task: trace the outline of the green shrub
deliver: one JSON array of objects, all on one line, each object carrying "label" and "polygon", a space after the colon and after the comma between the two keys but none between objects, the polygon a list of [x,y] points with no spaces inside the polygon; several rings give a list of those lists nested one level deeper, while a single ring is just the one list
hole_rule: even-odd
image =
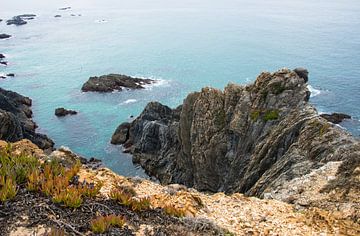
[{"label": "green shrub", "polygon": [[266,111],[263,117],[263,119],[265,122],[273,120],[277,120],[279,117],[279,111],[277,110],[270,110]]},{"label": "green shrub", "polygon": [[280,83],[276,83],[272,85],[272,92],[276,95],[281,94],[286,88]]}]

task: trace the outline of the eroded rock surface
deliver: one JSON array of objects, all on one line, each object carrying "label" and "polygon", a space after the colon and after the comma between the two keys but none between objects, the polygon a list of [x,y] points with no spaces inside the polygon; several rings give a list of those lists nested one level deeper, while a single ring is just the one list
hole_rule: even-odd
[{"label": "eroded rock surface", "polygon": [[[210,88],[188,95],[182,106],[172,109],[159,103],[149,103],[139,117],[132,122],[125,142],[121,142],[133,155],[134,162],[138,163],[151,175],[157,177],[163,184],[178,183],[201,190],[214,192],[223,191],[229,193],[240,192],[248,195],[285,200],[284,196],[294,198],[289,200],[300,204],[300,198],[314,191],[322,195],[321,201],[304,197],[305,206],[322,206],[333,209],[337,208],[335,203],[342,197],[343,206],[359,209],[359,201],[356,196],[360,193],[359,175],[360,155],[360,143],[349,134],[320,117],[314,107],[308,103],[310,93],[307,88],[307,75],[287,69],[283,69],[274,73],[262,72],[253,84],[245,86],[230,84],[222,91]],[[331,162],[341,163],[333,170],[333,175],[317,185],[318,189],[314,190],[307,184],[312,173],[318,173],[320,168]],[[279,193],[290,189],[292,181],[296,182],[296,195]],[[359,214],[355,211],[351,216],[359,220]],[[304,177],[305,181],[294,181]]]},{"label": "eroded rock surface", "polygon": [[32,112],[31,108],[32,100],[17,93],[10,91],[5,90],[0,88],[0,139],[12,142],[18,141],[25,138],[30,140],[38,146],[43,149],[53,148],[54,144],[53,141],[43,134],[36,133],[35,130],[37,127],[36,123],[32,119]]},{"label": "eroded rock surface", "polygon": [[151,84],[155,82],[155,81],[150,79],[134,78],[129,76],[116,74],[108,74],[110,75],[105,75],[98,77],[90,77],[88,81],[87,82],[83,84],[82,89],[83,92],[90,92],[88,91],[97,92],[111,92],[117,90],[117,91],[121,91],[124,89],[145,89],[144,85]]}]

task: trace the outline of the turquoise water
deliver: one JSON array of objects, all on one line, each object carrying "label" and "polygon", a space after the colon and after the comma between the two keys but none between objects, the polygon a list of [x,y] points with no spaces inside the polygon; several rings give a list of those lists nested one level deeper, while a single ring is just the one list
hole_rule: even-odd
[{"label": "turquoise water", "polygon": [[[0,67],[0,73],[17,73],[16,77],[0,81],[0,86],[33,98],[34,119],[40,127],[39,131],[47,134],[55,141],[57,146],[63,145],[86,157],[96,157],[102,159],[106,165],[123,175],[143,175],[143,170],[133,166],[129,155],[120,153],[120,148],[109,143],[112,133],[121,122],[128,120],[131,115],[138,115],[149,101],[156,100],[173,107],[181,103],[188,93],[206,86],[222,88],[228,83],[250,83],[262,71],[273,71],[283,67],[294,68],[300,66],[308,68],[310,72],[310,83],[315,93],[311,100],[320,112],[346,112],[355,119],[342,125],[356,136],[360,135],[360,32],[360,2],[355,0],[333,1],[321,1],[299,0],[291,2],[250,0],[243,1],[229,0],[216,3],[211,1],[131,0],[122,1],[108,0],[78,1],[74,3],[48,1],[0,0],[0,19],[6,19],[22,13],[36,13],[38,17],[22,27],[6,26],[4,22],[0,22],[0,33],[12,34],[14,38],[0,41],[0,53],[5,53],[10,63],[9,67]],[[80,88],[89,77],[109,73],[121,73],[134,76],[150,77],[161,80],[158,85],[141,91],[129,91],[107,94],[81,93]],[[59,119],[53,115],[56,107],[63,107],[79,111],[79,115]],[[71,11],[58,11],[57,8],[72,5]],[[62,14],[62,18],[53,18],[57,14]]]}]

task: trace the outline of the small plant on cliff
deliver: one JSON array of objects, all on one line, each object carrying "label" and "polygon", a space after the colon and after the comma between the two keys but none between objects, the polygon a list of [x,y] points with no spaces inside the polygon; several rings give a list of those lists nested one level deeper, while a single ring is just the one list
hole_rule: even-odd
[{"label": "small plant on cliff", "polygon": [[284,90],[285,92],[285,87],[280,83],[276,83],[272,85],[272,92],[276,95],[281,94]]},{"label": "small plant on cliff", "polygon": [[123,188],[115,187],[117,188],[113,188],[109,195],[110,198],[116,201],[120,204],[128,207],[135,211],[139,212],[140,211],[144,211],[150,209],[151,207],[150,199],[146,198],[135,198],[134,193],[135,195],[135,191],[130,191]]},{"label": "small plant on cliff", "polygon": [[17,191],[17,186],[15,181],[11,178],[3,176],[0,176],[0,201],[3,202],[13,199],[16,195]]},{"label": "small plant on cliff", "polygon": [[222,128],[223,127],[225,126],[226,122],[226,114],[224,110],[219,110],[218,113],[215,114],[215,125],[217,125],[217,126]]},{"label": "small plant on cliff", "polygon": [[266,111],[263,117],[263,119],[265,122],[273,120],[277,120],[279,117],[279,111],[277,110],[270,110]]},{"label": "small plant on cliff", "polygon": [[100,216],[94,219],[90,222],[90,227],[93,233],[103,233],[107,232],[110,228],[111,227],[116,227],[120,228],[124,226],[125,222],[124,218],[121,216],[113,215],[109,215],[107,216]]},{"label": "small plant on cliff", "polygon": [[185,208],[181,208],[171,204],[166,204],[166,205],[162,207],[165,213],[171,216],[173,216],[181,218],[186,216],[186,210]]},{"label": "small plant on cliff", "polygon": [[319,132],[320,136],[323,136],[327,131],[328,133],[330,126],[331,128],[331,125],[327,123],[326,123],[322,125],[321,126]]},{"label": "small plant on cliff", "polygon": [[16,195],[18,187],[18,185],[23,185],[27,179],[27,175],[36,169],[39,165],[37,159],[33,157],[21,154],[17,155],[13,154],[12,151],[11,145],[8,145],[7,147],[0,150],[0,201],[5,201],[13,199]]},{"label": "small plant on cliff", "polygon": [[72,183],[73,179],[77,174],[80,168],[81,164],[78,162],[74,165],[68,168],[67,168],[60,164],[60,162],[54,160],[49,162],[44,163],[40,169],[36,170],[29,174],[28,178],[27,189],[30,191],[39,191],[47,196],[51,196],[53,202],[59,204],[63,203],[65,207],[75,208],[79,207],[82,203],[84,197],[89,197],[93,198],[98,194],[102,186],[102,183],[91,184],[85,183],[81,184],[77,183]]},{"label": "small plant on cliff", "polygon": [[259,110],[255,110],[250,113],[250,117],[252,121],[256,121],[260,115],[260,111]]}]

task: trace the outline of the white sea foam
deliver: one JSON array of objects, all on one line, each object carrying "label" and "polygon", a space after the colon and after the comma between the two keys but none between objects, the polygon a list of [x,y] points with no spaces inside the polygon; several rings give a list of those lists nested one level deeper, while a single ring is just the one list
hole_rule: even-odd
[{"label": "white sea foam", "polygon": [[120,105],[124,105],[134,103],[138,102],[137,101],[136,99],[127,99],[127,100],[119,104]]},{"label": "white sea foam", "polygon": [[150,90],[155,87],[166,87],[170,86],[170,82],[171,81],[167,80],[153,76],[146,77],[144,76],[136,76],[136,75],[133,77],[138,78],[145,79],[149,79],[154,80],[154,82],[150,84],[142,84],[142,85],[145,89]]},{"label": "white sea foam", "polygon": [[307,87],[309,90],[311,94],[310,96],[311,98],[317,96],[321,94],[321,90],[317,89],[316,89],[310,85],[307,86]]}]

